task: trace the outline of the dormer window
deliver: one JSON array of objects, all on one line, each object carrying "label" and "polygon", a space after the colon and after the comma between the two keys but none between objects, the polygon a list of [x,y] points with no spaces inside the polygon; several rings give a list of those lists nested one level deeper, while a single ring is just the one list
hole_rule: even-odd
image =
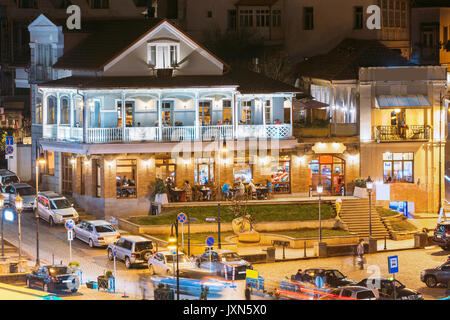
[{"label": "dormer window", "polygon": [[174,68],[178,65],[179,59],[179,55],[180,47],[179,43],[159,42],[152,42],[148,44],[148,63],[150,67],[157,69],[167,69]]}]

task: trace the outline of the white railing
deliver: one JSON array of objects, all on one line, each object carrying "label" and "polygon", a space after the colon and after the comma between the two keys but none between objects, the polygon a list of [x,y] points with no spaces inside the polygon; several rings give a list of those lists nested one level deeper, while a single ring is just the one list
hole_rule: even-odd
[{"label": "white railing", "polygon": [[201,127],[201,139],[204,141],[220,139],[233,139],[233,126],[231,125],[221,125],[219,126],[205,126]]},{"label": "white railing", "polygon": [[[235,133],[232,125],[194,127],[196,126],[182,127],[138,127],[124,128],[87,128],[86,133],[86,143],[92,144],[96,144],[118,142],[134,142],[157,141],[209,141],[221,138],[223,140],[238,138],[242,139],[251,138],[285,139],[291,136],[291,124],[281,124],[279,125],[238,125]],[[75,142],[83,142],[83,128],[73,127],[65,125],[43,125],[43,135],[44,139]]]},{"label": "white railing", "polygon": [[162,141],[192,141],[196,140],[196,127],[192,126],[190,127],[166,127],[162,128]]}]

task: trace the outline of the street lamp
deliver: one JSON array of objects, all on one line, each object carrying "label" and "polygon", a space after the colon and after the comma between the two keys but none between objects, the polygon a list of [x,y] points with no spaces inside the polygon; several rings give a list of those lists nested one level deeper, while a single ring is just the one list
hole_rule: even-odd
[{"label": "street lamp", "polygon": [[321,214],[321,195],[323,192],[323,185],[319,182],[318,186],[317,187],[317,192],[319,196],[319,243],[322,242],[322,231]]},{"label": "street lamp", "polygon": [[39,172],[39,165],[43,165],[47,162],[46,161],[44,157],[40,156],[38,160],[37,162],[36,160],[36,209],[35,213],[36,223],[36,267],[40,266],[39,249],[39,232],[40,228],[39,221],[40,223],[39,212]]},{"label": "street lamp", "polygon": [[220,177],[221,165],[222,157],[221,152],[226,153],[227,151],[226,142],[221,139],[221,133],[219,130],[219,139],[218,166],[218,248],[221,249],[221,195],[222,189],[221,191]]},{"label": "street lamp", "polygon": [[371,210],[371,195],[373,187],[373,182],[369,176],[367,180],[366,181],[366,188],[368,192],[369,198],[369,239],[372,238],[372,227]]},{"label": "street lamp", "polygon": [[3,230],[4,212],[4,203],[5,197],[0,192],[0,203],[1,219],[1,254],[2,260],[4,257],[4,237]]},{"label": "street lamp", "polygon": [[15,207],[18,214],[18,228],[19,246],[19,264],[20,266],[21,258],[21,213],[23,209],[23,199],[20,195],[19,192],[15,200]]},{"label": "street lamp", "polygon": [[[174,258],[176,258],[176,278],[177,296],[177,300],[179,300],[179,267],[178,236],[178,220],[174,223],[172,223],[171,230],[171,234],[169,238],[169,242],[168,249],[172,252],[176,251],[175,252]],[[175,263],[173,259],[173,265],[174,283],[175,281]],[[175,226],[175,232],[175,236],[173,230]],[[175,287],[175,282],[174,285]]]}]

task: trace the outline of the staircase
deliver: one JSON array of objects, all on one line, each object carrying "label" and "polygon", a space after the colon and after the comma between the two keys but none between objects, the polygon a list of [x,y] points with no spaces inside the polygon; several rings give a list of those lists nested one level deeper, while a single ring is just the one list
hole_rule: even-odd
[{"label": "staircase", "polygon": [[[343,222],[347,225],[349,232],[357,234],[361,237],[369,237],[369,199],[345,199],[343,201],[340,216]],[[372,225],[372,237],[376,239],[384,239],[385,237],[390,238],[389,232],[381,220],[376,210],[373,201],[372,203],[371,215]]]}]

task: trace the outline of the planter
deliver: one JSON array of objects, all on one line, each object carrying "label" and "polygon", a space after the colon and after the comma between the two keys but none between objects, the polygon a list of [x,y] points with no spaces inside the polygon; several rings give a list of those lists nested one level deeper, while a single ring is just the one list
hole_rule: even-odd
[{"label": "planter", "polygon": [[115,292],[115,278],[113,277],[107,278],[109,277],[103,276],[98,276],[97,278],[98,288],[97,288],[98,290],[103,289],[108,291],[109,292]]},{"label": "planter", "polygon": [[163,193],[165,194],[156,194],[155,197],[155,201],[156,203],[160,203],[162,205],[166,205],[170,202],[168,202],[168,198],[167,194]]},{"label": "planter", "polygon": [[355,186],[354,190],[354,194],[352,194],[356,197],[361,198],[368,198],[368,193],[366,188],[362,188],[358,187]]}]

